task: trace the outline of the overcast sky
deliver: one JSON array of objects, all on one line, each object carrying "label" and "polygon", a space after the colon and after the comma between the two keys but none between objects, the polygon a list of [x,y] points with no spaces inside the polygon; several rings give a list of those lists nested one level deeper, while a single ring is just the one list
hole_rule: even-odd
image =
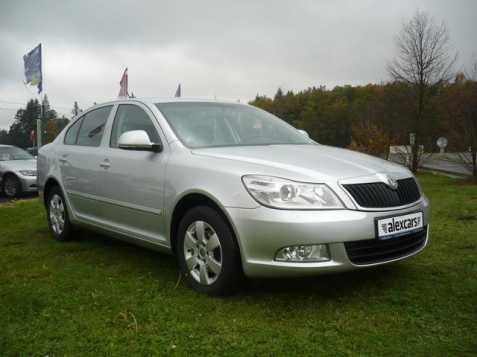
[{"label": "overcast sky", "polygon": [[8,127],[17,108],[36,95],[36,89],[23,84],[23,55],[41,42],[43,47],[44,92],[48,95],[52,107],[62,114],[69,115],[75,99],[84,110],[93,104],[115,98],[119,90],[119,81],[124,67],[129,67],[129,88],[138,96],[172,96],[180,81],[184,97],[237,99],[248,101],[258,93],[272,96],[280,86],[283,90],[300,90],[310,86],[325,85],[329,88],[344,84],[352,85],[382,82],[388,79],[384,66],[395,54],[394,39],[402,24],[419,9],[427,12],[437,21],[445,21],[449,29],[452,43],[459,55],[458,70],[477,60],[477,1],[439,1],[435,0],[407,1],[298,1],[225,1],[127,1],[109,0],[83,1],[0,0],[0,128]]}]

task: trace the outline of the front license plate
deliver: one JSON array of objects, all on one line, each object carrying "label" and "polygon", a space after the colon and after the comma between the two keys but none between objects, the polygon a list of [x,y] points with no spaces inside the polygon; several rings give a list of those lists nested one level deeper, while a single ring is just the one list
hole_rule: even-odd
[{"label": "front license plate", "polygon": [[409,214],[376,219],[376,226],[377,238],[383,240],[397,237],[401,236],[405,234],[416,232],[423,230],[423,212],[415,212]]}]

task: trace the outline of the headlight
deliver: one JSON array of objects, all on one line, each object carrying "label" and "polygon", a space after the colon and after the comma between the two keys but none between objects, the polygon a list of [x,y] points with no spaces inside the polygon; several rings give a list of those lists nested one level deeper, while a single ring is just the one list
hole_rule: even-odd
[{"label": "headlight", "polygon": [[37,171],[35,170],[20,170],[19,172],[24,176],[37,176]]},{"label": "headlight", "polygon": [[275,177],[252,175],[247,175],[242,177],[243,182],[247,190],[253,198],[263,205],[276,208],[287,209],[334,209],[345,208],[334,192],[326,184],[314,184],[297,182]]}]

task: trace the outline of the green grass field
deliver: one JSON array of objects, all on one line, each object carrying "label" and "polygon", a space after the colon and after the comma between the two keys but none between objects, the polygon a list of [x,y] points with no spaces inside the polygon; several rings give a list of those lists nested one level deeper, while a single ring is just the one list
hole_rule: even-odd
[{"label": "green grass field", "polygon": [[54,242],[48,232],[43,208],[37,199],[0,205],[0,355],[92,355],[96,356],[117,355],[315,355],[477,355],[477,186],[467,185],[459,180],[424,173],[419,179],[432,204],[431,241],[426,250],[417,256],[402,262],[365,271],[292,280],[259,280],[248,282],[237,296],[220,299],[200,295],[186,288],[179,278],[174,258],[90,233],[82,233],[79,240],[68,243]]}]

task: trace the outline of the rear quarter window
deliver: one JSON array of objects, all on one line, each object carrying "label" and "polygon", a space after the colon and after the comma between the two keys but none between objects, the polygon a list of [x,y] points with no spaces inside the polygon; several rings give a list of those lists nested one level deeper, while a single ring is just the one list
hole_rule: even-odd
[{"label": "rear quarter window", "polygon": [[77,136],[76,144],[82,146],[91,146],[95,147],[100,145],[104,130],[105,125],[112,108],[112,106],[106,106],[91,111],[85,114],[81,121],[79,132]]},{"label": "rear quarter window", "polygon": [[76,143],[76,142],[78,134],[81,124],[82,118],[79,118],[74,124],[70,126],[66,133],[64,141],[64,144],[71,145],[77,144]]}]

